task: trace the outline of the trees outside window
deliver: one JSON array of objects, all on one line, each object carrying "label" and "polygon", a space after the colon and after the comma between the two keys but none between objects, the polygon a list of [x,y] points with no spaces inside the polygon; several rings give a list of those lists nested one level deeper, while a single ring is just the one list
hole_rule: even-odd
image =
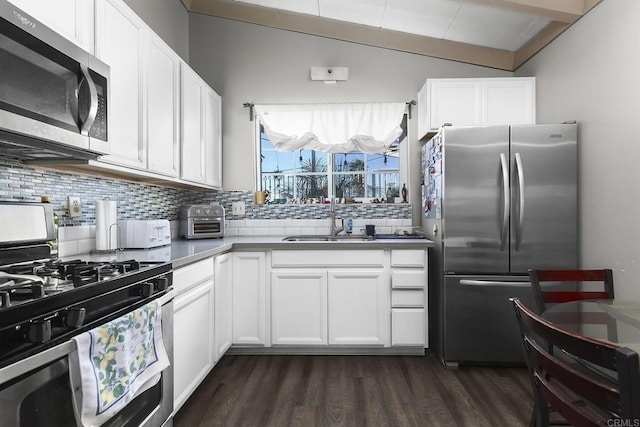
[{"label": "trees outside window", "polygon": [[395,195],[399,195],[400,183],[400,165],[399,156],[401,143],[406,137],[406,115],[403,124],[403,133],[384,154],[369,154],[360,152],[342,153],[324,153],[311,150],[301,150],[294,152],[276,152],[260,125],[260,161],[258,166],[261,188],[270,192],[272,200],[297,198],[302,199],[335,197],[360,199],[364,201],[375,198],[385,198],[389,189]]}]

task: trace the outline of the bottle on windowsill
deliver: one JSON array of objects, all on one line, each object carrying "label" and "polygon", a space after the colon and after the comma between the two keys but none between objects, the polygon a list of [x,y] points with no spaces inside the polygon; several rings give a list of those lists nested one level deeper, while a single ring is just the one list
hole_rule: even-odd
[{"label": "bottle on windowsill", "polygon": [[[58,222],[59,218],[55,212],[53,212],[54,232],[54,239],[46,241],[50,248],[50,257],[53,259],[58,259]],[[50,196],[41,196],[41,203],[50,203]]]}]

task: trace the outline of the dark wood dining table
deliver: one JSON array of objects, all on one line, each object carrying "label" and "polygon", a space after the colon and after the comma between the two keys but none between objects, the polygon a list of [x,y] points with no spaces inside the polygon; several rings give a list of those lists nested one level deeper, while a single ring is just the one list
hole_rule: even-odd
[{"label": "dark wood dining table", "polygon": [[624,300],[615,299],[611,300],[597,300],[575,301],[558,304],[550,307],[543,313],[542,317],[568,330],[593,338],[608,341],[632,349],[640,354],[640,300]]}]

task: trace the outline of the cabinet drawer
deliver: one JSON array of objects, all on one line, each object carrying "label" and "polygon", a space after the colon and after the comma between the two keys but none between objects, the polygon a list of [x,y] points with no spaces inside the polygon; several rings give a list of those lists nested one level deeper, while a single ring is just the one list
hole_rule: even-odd
[{"label": "cabinet drawer", "polygon": [[272,267],[384,267],[384,250],[335,250],[272,250]]},{"label": "cabinet drawer", "polygon": [[427,280],[426,272],[422,269],[417,270],[408,270],[392,271],[392,288],[397,289],[422,289],[425,287]]},{"label": "cabinet drawer", "polygon": [[392,326],[392,331],[391,338],[392,346],[425,346],[425,309],[392,309],[392,314],[391,318]]},{"label": "cabinet drawer", "polygon": [[391,250],[391,267],[424,267],[426,264],[426,251],[418,249],[400,249],[396,250]]},{"label": "cabinet drawer", "polygon": [[405,289],[403,290],[393,290],[391,297],[391,303],[392,307],[424,307],[425,303],[424,298],[424,290],[413,290]]},{"label": "cabinet drawer", "polygon": [[207,258],[207,259],[199,261],[189,265],[180,268],[174,271],[173,276],[173,285],[177,295],[194,285],[212,277],[214,273],[214,264],[212,258]]}]

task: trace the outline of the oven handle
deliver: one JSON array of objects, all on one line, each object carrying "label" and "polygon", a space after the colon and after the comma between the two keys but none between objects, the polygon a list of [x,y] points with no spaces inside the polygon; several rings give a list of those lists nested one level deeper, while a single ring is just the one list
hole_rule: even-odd
[{"label": "oven handle", "polygon": [[[74,340],[70,340],[51,348],[43,351],[0,369],[0,385],[6,382],[25,374],[46,364],[68,355],[76,350],[76,345]],[[158,299],[162,306],[173,300],[175,290],[171,289]]]}]

